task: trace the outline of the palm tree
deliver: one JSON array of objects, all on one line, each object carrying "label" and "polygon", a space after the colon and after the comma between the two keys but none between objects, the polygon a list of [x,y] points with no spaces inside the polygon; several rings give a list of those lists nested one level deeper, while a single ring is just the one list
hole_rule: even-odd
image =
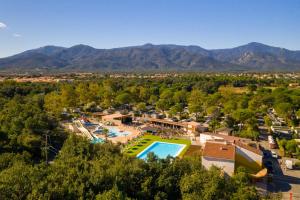
[{"label": "palm tree", "polygon": [[104,128],[103,131],[103,133],[105,137],[105,140],[106,142],[109,134],[109,130],[106,128]]}]

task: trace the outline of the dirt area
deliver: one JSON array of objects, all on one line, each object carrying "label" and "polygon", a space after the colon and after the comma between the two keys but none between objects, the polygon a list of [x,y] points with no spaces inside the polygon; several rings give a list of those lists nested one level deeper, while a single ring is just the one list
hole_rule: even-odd
[{"label": "dirt area", "polygon": [[246,93],[248,91],[247,87],[240,87],[224,86],[220,86],[222,87],[218,87],[220,88],[218,89],[220,93],[230,93],[239,94]]},{"label": "dirt area", "polygon": [[126,136],[119,136],[113,137],[109,137],[108,140],[112,141],[114,143],[126,143],[134,138],[138,137],[140,135],[140,131],[135,128],[136,127],[121,125],[123,126],[118,126],[118,130],[119,129],[123,131],[127,131],[132,133],[131,134]]}]

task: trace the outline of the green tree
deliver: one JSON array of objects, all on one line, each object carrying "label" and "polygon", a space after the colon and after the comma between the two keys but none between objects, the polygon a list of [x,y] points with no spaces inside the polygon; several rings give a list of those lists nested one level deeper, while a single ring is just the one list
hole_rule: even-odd
[{"label": "green tree", "polygon": [[193,90],[190,95],[189,99],[188,100],[188,104],[189,112],[191,113],[195,113],[196,115],[197,118],[199,114],[204,111],[204,107],[203,109],[205,99],[205,95],[199,90]]},{"label": "green tree", "polygon": [[124,200],[126,199],[122,193],[122,192],[118,190],[116,186],[115,186],[110,190],[109,190],[97,195],[96,198],[96,200]]},{"label": "green tree", "polygon": [[46,110],[56,116],[60,116],[60,115],[62,112],[64,107],[63,106],[62,99],[60,95],[55,92],[50,92],[52,93],[47,94],[44,99],[44,106]]},{"label": "green tree", "polygon": [[104,128],[103,131],[104,137],[105,135],[105,139],[107,142],[109,134],[109,130],[106,128]]},{"label": "green tree", "polygon": [[[79,101],[78,101],[80,105],[83,105],[89,102],[90,102],[90,97],[89,88],[87,84],[83,82],[79,83],[76,87],[76,93],[77,96]],[[73,97],[74,95],[75,93],[73,93]]]},{"label": "green tree", "polygon": [[182,104],[178,103],[176,104],[170,108],[169,112],[172,116],[177,114],[178,112],[179,114],[179,115],[183,112],[183,108]]},{"label": "green tree", "polygon": [[264,120],[265,124],[268,128],[269,133],[271,131],[272,121],[268,115],[266,115],[265,117],[264,115]]},{"label": "green tree", "polygon": [[149,104],[154,105],[157,103],[158,99],[158,97],[154,95],[151,95],[148,102]]},{"label": "green tree", "polygon": [[71,108],[76,106],[76,93],[74,89],[71,85],[64,85],[61,89],[61,102],[63,106],[67,108]]},{"label": "green tree", "polygon": [[187,92],[183,90],[179,90],[181,91],[176,91],[174,94],[173,99],[176,104],[185,104],[187,100]]},{"label": "green tree", "polygon": [[146,111],[146,103],[142,102],[138,103],[136,106],[137,110],[142,112]]},{"label": "green tree", "polygon": [[117,97],[116,95],[116,102],[120,105],[128,104],[131,103],[132,99],[132,98],[131,94],[130,94],[126,92],[122,92],[124,93],[120,93]]},{"label": "green tree", "polygon": [[284,117],[287,121],[288,117],[289,119],[291,115],[293,110],[293,106],[289,103],[280,103],[276,105],[275,104],[275,109],[277,114],[280,116]]},{"label": "green tree", "polygon": [[157,109],[162,111],[163,112],[164,112],[170,108],[170,106],[167,100],[163,99],[160,99],[160,100],[156,102],[156,107]]},{"label": "green tree", "polygon": [[257,90],[257,86],[254,84],[249,84],[247,87],[247,89],[251,92],[253,92]]}]

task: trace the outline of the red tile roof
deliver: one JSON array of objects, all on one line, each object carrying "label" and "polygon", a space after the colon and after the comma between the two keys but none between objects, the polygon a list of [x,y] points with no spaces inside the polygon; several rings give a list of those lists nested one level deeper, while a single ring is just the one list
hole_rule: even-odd
[{"label": "red tile roof", "polygon": [[203,152],[203,156],[206,157],[222,159],[229,160],[235,160],[235,146],[231,144],[224,144],[220,143],[206,142]]}]

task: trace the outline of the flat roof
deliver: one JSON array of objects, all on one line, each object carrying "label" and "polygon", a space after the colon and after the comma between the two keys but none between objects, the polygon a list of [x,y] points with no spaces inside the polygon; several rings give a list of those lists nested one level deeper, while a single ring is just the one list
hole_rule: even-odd
[{"label": "flat roof", "polygon": [[218,143],[207,142],[205,145],[203,152],[203,156],[206,157],[221,159],[230,160],[234,161],[235,159],[235,146],[230,144],[226,144]]},{"label": "flat roof", "polygon": [[120,118],[127,117],[131,117],[131,115],[124,115],[119,113],[115,113],[115,114],[106,115],[101,118],[111,119]]},{"label": "flat roof", "polygon": [[187,123],[177,122],[170,121],[163,119],[147,118],[141,118],[148,121],[161,123],[166,124],[178,126],[185,127],[188,125]]},{"label": "flat roof", "polygon": [[221,138],[226,141],[230,142],[239,141],[251,141],[250,139],[237,137],[233,136],[229,136],[215,133],[209,132],[203,132],[205,133],[200,133],[200,135],[207,135]]}]

